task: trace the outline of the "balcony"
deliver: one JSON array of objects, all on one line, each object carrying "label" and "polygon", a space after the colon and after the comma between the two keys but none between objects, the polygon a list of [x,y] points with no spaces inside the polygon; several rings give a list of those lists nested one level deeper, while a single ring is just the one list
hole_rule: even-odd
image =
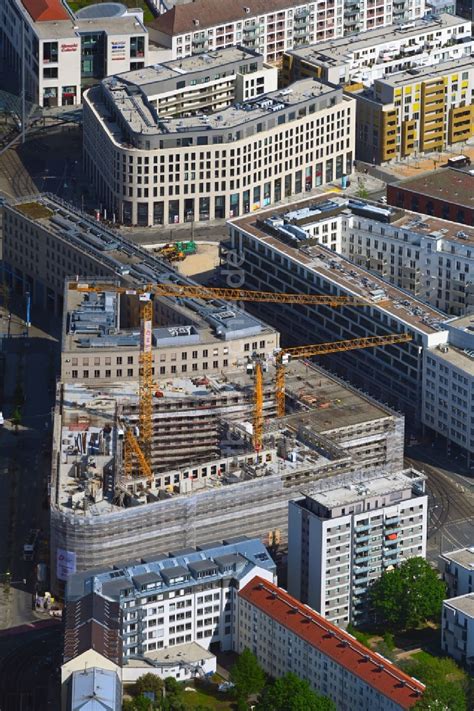
[{"label": "balcony", "polygon": [[362,524],[364,525],[359,525],[355,527],[355,532],[358,533],[370,530],[371,528],[371,524]]},{"label": "balcony", "polygon": [[386,526],[389,526],[393,524],[397,524],[400,522],[400,518],[397,514],[397,516],[394,516],[385,518],[384,522]]},{"label": "balcony", "polygon": [[368,541],[370,537],[369,535],[364,535],[360,536],[357,536],[356,539],[356,544],[359,544]]}]

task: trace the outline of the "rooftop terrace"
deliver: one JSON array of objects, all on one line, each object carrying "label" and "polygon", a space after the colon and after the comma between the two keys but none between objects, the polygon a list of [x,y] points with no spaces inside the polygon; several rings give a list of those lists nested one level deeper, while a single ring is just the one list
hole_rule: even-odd
[{"label": "rooftop terrace", "polygon": [[[194,131],[202,132],[242,127],[272,113],[276,114],[318,98],[328,97],[330,101],[343,100],[342,94],[337,88],[312,79],[304,79],[294,83],[290,88],[269,93],[241,104],[234,104],[218,112],[201,116],[195,116],[180,118],[160,118],[141,92],[131,92],[126,82],[122,81],[120,75],[103,81],[103,86],[115,109],[119,113],[121,123],[127,125],[132,133],[144,136],[177,134]],[[90,91],[91,99],[100,115],[108,111],[101,101],[101,93],[98,88]],[[109,120],[106,127],[118,141],[121,132],[120,127]]]},{"label": "rooftop terrace", "polygon": [[309,61],[313,60],[328,66],[333,66],[350,61],[357,53],[373,47],[375,51],[377,45],[396,44],[397,47],[401,41],[408,43],[410,39],[416,38],[422,33],[436,32],[446,28],[453,28],[465,25],[467,21],[462,18],[445,13],[436,18],[425,18],[413,21],[405,25],[394,25],[387,27],[382,27],[356,34],[352,36],[329,40],[305,47],[289,51],[290,54]]}]

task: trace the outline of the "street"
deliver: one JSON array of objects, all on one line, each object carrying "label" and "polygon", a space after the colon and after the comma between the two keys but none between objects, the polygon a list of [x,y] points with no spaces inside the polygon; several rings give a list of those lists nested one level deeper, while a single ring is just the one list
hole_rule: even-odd
[{"label": "street", "polygon": [[474,541],[474,477],[467,472],[461,461],[445,455],[442,447],[434,446],[416,446],[407,448],[405,462],[407,466],[412,466],[426,474],[428,478],[427,485],[429,496],[429,515],[427,557],[435,562],[440,552],[453,550],[473,545]]},{"label": "street", "polygon": [[[49,517],[47,495],[50,466],[51,412],[54,402],[56,355],[57,343],[39,329],[30,329],[30,337],[16,334],[24,330],[21,320],[14,314],[8,328],[6,316],[0,320],[3,332],[10,328],[11,336],[3,337],[0,341],[3,368],[1,374],[2,410],[6,421],[0,432],[0,444],[2,451],[2,461],[0,469],[0,574],[3,582],[8,574],[11,582],[0,587],[0,628],[6,628],[37,619],[38,615],[32,608],[32,595],[35,591],[36,571],[36,561],[23,561],[23,546],[30,530],[34,528],[40,529],[40,539],[43,543],[43,551],[47,551],[47,540],[49,533]],[[20,420],[13,424],[11,420],[20,401]]]},{"label": "street", "polygon": [[47,622],[40,622],[35,625],[25,625],[0,633],[0,711],[57,711],[60,707],[59,688],[60,690],[58,668],[61,663],[62,623],[49,619]]}]

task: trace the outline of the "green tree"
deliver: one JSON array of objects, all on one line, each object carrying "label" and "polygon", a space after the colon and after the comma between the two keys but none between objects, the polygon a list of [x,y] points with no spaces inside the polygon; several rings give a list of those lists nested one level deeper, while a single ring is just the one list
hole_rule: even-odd
[{"label": "green tree", "polygon": [[14,426],[16,431],[18,431],[18,427],[21,425],[22,421],[22,415],[20,407],[16,406],[12,414],[11,421]]},{"label": "green tree", "polygon": [[244,649],[242,653],[232,668],[230,677],[235,686],[236,697],[239,699],[247,700],[250,695],[259,693],[263,688],[265,684],[265,673],[259,665],[255,655],[248,649]]},{"label": "green tree", "polygon": [[468,707],[467,697],[468,681],[467,675],[452,659],[435,657],[423,652],[417,655],[404,665],[406,672],[423,682],[426,686],[426,692],[414,708],[421,711],[465,711]]},{"label": "green tree", "polygon": [[134,688],[136,694],[142,694],[145,692],[153,692],[156,700],[160,700],[162,695],[162,691],[164,686],[163,680],[159,677],[151,673],[147,673],[139,677],[136,682]]},{"label": "green tree", "polygon": [[138,695],[132,699],[124,699],[122,703],[122,711],[152,711],[153,707],[151,700],[142,695]]},{"label": "green tree", "polygon": [[379,579],[374,582],[371,589],[371,599],[380,622],[384,622],[394,629],[410,629],[429,619],[439,617],[446,592],[446,585],[424,559],[416,557],[403,562],[399,567],[389,571],[385,571]]},{"label": "green tree", "polygon": [[294,673],[287,673],[286,675],[278,679],[270,685],[266,686],[261,696],[257,705],[257,711],[337,711],[334,703],[329,699],[314,692],[307,681],[299,678]]}]

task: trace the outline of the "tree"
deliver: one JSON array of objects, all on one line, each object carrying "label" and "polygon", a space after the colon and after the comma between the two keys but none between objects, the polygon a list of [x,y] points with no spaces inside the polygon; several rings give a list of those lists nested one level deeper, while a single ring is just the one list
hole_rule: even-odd
[{"label": "tree", "polygon": [[466,674],[452,659],[435,657],[422,651],[404,665],[405,671],[423,682],[426,686],[426,690],[419,702],[413,707],[419,711],[465,711],[468,707],[466,691],[468,687],[468,679]]},{"label": "tree", "polygon": [[21,425],[22,421],[22,417],[21,410],[19,406],[16,406],[12,414],[11,421],[14,426],[16,431],[18,431],[18,427]]},{"label": "tree", "polygon": [[384,622],[394,629],[410,629],[429,619],[439,617],[446,592],[446,584],[439,579],[438,575],[423,558],[416,557],[403,562],[399,567],[389,571],[385,571],[377,581],[372,585],[370,593],[372,603],[380,621]]},{"label": "tree", "polygon": [[156,700],[160,700],[162,695],[162,691],[164,686],[163,680],[159,677],[151,673],[148,673],[143,675],[138,678],[135,684],[135,692],[137,695],[146,692],[150,692],[154,693]]},{"label": "tree", "polygon": [[248,649],[244,649],[242,653],[232,668],[230,678],[235,685],[236,697],[247,701],[250,695],[259,693],[263,688],[265,684],[265,674],[263,670],[259,665],[255,655]]},{"label": "tree", "polygon": [[307,681],[299,678],[294,673],[287,673],[286,675],[278,679],[270,685],[266,686],[261,696],[257,705],[257,711],[337,711],[334,703],[329,699],[314,692]]}]

